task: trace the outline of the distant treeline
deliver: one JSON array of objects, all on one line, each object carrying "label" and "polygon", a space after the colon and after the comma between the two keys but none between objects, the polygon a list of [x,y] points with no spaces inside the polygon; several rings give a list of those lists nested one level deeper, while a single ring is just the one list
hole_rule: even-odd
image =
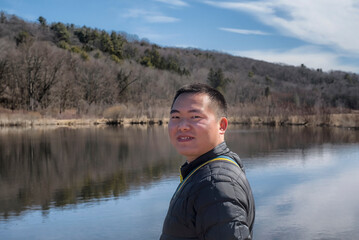
[{"label": "distant treeline", "polygon": [[231,114],[250,115],[261,115],[320,114],[332,112],[346,112],[359,109],[359,78],[357,74],[339,71],[324,72],[320,69],[310,69],[303,65],[297,67],[280,64],[274,64],[212,51],[205,51],[197,49],[165,48],[122,32],[107,31],[58,22],[49,24],[41,15],[36,22],[27,22],[16,16],[0,12],[0,105],[3,109],[36,111],[46,115],[60,115],[70,110],[79,116],[90,114],[100,116],[106,114],[110,117],[164,117],[167,113],[170,102],[176,89],[184,84],[195,82],[206,82],[224,93],[229,103]]}]

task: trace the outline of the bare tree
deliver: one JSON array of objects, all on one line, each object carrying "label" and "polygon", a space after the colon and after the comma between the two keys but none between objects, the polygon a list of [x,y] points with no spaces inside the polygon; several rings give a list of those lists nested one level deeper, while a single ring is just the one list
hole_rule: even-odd
[{"label": "bare tree", "polygon": [[59,80],[59,76],[62,74],[61,70],[63,66],[63,54],[61,50],[55,50],[46,44],[42,43],[36,43],[28,49],[23,49],[23,58],[21,62],[23,65],[23,77],[22,81],[26,89],[26,105],[29,110],[34,110],[38,107],[45,108],[49,105],[48,99],[48,95],[52,86]]},{"label": "bare tree", "polygon": [[6,77],[8,70],[8,60],[6,59],[0,59],[0,97],[5,90],[6,88]]}]

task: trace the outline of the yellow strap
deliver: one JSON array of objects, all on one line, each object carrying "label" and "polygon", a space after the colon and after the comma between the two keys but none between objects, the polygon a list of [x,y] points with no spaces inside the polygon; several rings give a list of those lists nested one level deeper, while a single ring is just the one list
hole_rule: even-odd
[{"label": "yellow strap", "polygon": [[206,165],[212,162],[217,161],[227,161],[232,163],[239,167],[239,165],[232,159],[228,157],[224,156],[221,156],[217,157],[204,163],[199,166],[188,175],[187,175],[185,179],[184,180],[180,171],[180,184],[177,189],[176,192],[177,193],[191,176],[198,170],[205,165]]},{"label": "yellow strap", "polygon": [[180,175],[180,181],[182,184],[183,178],[181,171],[181,168],[179,169]]}]

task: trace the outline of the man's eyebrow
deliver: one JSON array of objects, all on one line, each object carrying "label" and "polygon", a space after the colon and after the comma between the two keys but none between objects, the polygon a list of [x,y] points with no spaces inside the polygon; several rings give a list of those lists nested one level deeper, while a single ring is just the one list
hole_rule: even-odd
[{"label": "man's eyebrow", "polygon": [[197,109],[193,109],[188,111],[190,113],[202,113],[202,111]]},{"label": "man's eyebrow", "polygon": [[179,111],[175,109],[171,109],[170,114],[177,113],[179,113]]},{"label": "man's eyebrow", "polygon": [[[197,109],[192,109],[187,112],[189,113],[202,113],[202,111]],[[176,113],[180,113],[180,111],[176,109],[172,109],[170,112],[170,114]]]}]

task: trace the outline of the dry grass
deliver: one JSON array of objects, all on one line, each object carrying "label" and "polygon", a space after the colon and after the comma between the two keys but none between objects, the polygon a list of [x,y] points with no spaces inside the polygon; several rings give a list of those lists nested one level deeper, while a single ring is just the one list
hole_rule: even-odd
[{"label": "dry grass", "polygon": [[359,113],[353,113],[349,114],[334,114],[330,115],[329,125],[331,126],[342,127],[359,128]]},{"label": "dry grass", "polygon": [[104,118],[109,119],[115,120],[119,119],[123,117],[123,111],[125,108],[125,107],[120,105],[116,105],[105,109],[103,114]]},{"label": "dry grass", "polygon": [[0,111],[0,126],[20,126],[32,124],[33,122],[38,120],[41,119],[41,114],[37,112],[25,111],[13,111],[1,108]]},{"label": "dry grass", "polygon": [[235,124],[262,125],[271,125],[275,126],[288,125],[316,126],[327,126],[336,127],[355,128],[359,128],[359,113],[345,113],[341,114],[337,114],[317,115],[304,115],[282,116],[264,116],[260,117],[256,116],[248,117],[230,117],[228,122]]},{"label": "dry grass", "polygon": [[[54,117],[37,112],[23,111],[13,111],[0,108],[0,127],[23,126],[31,127],[42,126],[46,126],[61,127],[65,126],[69,127],[84,126],[96,126],[108,124],[120,124],[125,125],[132,124],[167,124],[169,120],[168,115],[168,107],[149,108],[145,109],[143,106],[127,105],[122,104],[112,106],[104,109],[102,115],[97,117],[82,115],[78,115],[76,109],[70,109],[58,114]],[[247,109],[242,109],[237,106],[237,108],[232,108],[230,112],[229,123],[234,124],[263,125],[271,125],[275,126],[288,125],[321,126],[346,127],[353,128],[359,128],[359,111],[349,113],[321,114],[293,114],[291,115],[287,112],[267,115],[263,114],[255,115],[251,115],[261,107],[257,109],[251,108]]]}]

